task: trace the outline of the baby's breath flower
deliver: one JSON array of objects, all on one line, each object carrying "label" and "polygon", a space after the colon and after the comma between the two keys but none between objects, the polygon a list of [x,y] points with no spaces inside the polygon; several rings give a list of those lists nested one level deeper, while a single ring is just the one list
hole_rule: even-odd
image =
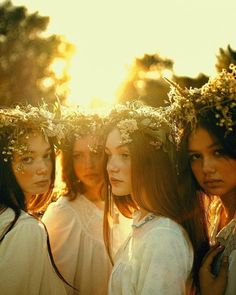
[{"label": "baby's breath flower", "polygon": [[197,122],[197,115],[202,114],[210,110],[215,112],[215,118],[218,119],[218,125],[224,127],[227,133],[228,132],[232,131],[232,127],[236,122],[233,121],[232,114],[234,108],[236,112],[236,65],[231,64],[229,68],[229,72],[224,69],[224,70],[215,77],[210,78],[208,82],[200,88],[183,89],[175,83],[171,81],[168,82],[171,84],[171,89],[168,95],[172,106],[172,111],[169,117],[173,124],[177,124],[178,128],[180,129],[188,123],[194,128]]}]

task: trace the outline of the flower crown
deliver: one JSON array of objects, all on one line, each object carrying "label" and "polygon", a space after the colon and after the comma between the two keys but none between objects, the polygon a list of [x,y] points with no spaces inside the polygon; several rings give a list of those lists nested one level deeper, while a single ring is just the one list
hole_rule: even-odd
[{"label": "flower crown", "polygon": [[206,113],[210,111],[214,112],[218,125],[225,128],[227,132],[232,131],[232,126],[236,123],[232,116],[232,112],[236,110],[236,66],[231,63],[229,73],[225,69],[215,77],[209,79],[207,83],[200,88],[191,88],[189,89],[185,88],[183,89],[175,83],[166,79],[171,85],[171,89],[168,94],[172,107],[172,118],[179,126],[181,129],[187,123],[191,123],[192,127],[196,125],[198,115]]},{"label": "flower crown", "polygon": [[3,159],[6,163],[15,151],[21,154],[27,151],[28,147],[24,140],[29,138],[29,132],[39,131],[43,133],[46,139],[50,137],[57,139],[59,142],[64,136],[63,127],[61,123],[55,120],[55,113],[49,111],[46,104],[39,107],[35,107],[28,105],[24,107],[17,106],[14,108],[10,108],[0,109],[0,138],[5,137],[7,138],[7,146],[4,147],[2,153],[4,157]]},{"label": "flower crown", "polygon": [[[79,139],[84,137],[88,135],[96,138],[102,136],[103,127],[104,123],[103,121],[103,117],[96,113],[90,111],[86,109],[81,109],[79,106],[75,109],[70,108],[62,108],[62,114],[61,119],[65,127],[65,137],[64,144],[67,145],[71,143],[75,139]],[[97,152],[97,147],[96,143],[93,147],[89,145],[90,151]]]},{"label": "flower crown", "polygon": [[134,101],[132,102],[128,102],[125,104],[119,104],[114,106],[107,118],[105,125],[109,128],[110,126],[114,126],[118,128],[121,134],[122,144],[128,144],[132,142],[132,134],[138,131],[150,137],[150,144],[154,146],[157,149],[164,148],[162,149],[166,150],[166,144],[168,140],[174,143],[174,139],[171,134],[168,123],[166,119],[166,113],[163,107],[158,109],[152,107],[143,105],[140,101]]}]

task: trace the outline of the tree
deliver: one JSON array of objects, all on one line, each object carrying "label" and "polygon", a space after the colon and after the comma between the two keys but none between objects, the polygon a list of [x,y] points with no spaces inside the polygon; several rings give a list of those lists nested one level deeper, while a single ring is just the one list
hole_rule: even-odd
[{"label": "tree", "polygon": [[183,88],[187,87],[188,88],[192,87],[193,88],[199,88],[203,86],[204,84],[208,82],[209,77],[206,75],[202,73],[201,73],[195,78],[184,76],[180,76],[174,75],[173,78],[174,81]]},{"label": "tree", "polygon": [[[73,45],[66,41],[62,36],[56,35],[46,36],[45,31],[46,30],[50,19],[49,17],[41,16],[37,12],[30,14],[24,6],[13,6],[10,0],[0,4],[0,105],[12,105],[17,103],[26,102],[36,105],[42,98],[50,102],[56,99],[55,94],[58,94],[61,100],[65,99],[67,95],[67,83],[69,78],[66,72],[69,65],[69,60],[74,50]],[[61,72],[59,76],[53,68],[55,62],[64,64]]]},{"label": "tree", "polygon": [[123,84],[120,89],[118,95],[118,100],[121,102],[134,99],[140,99],[149,105],[157,107],[163,105],[168,93],[169,89],[169,85],[164,81],[163,76],[165,76],[166,71],[173,72],[173,61],[170,59],[162,57],[158,54],[146,54],[140,58],[136,58],[133,64],[130,69],[127,80]]},{"label": "tree", "polygon": [[166,100],[168,100],[168,95],[167,95],[170,90],[169,84],[162,78],[166,76],[168,70],[168,76],[182,87],[196,87],[200,87],[208,81],[208,76],[201,73],[195,78],[184,76],[179,76],[174,74],[173,69],[174,62],[171,59],[162,57],[158,54],[150,55],[146,54],[141,58],[136,58],[132,66],[127,80],[123,83],[118,99],[121,102],[134,99],[140,99],[149,105],[157,107],[160,106],[165,105]]},{"label": "tree", "polygon": [[232,64],[236,64],[236,51],[233,50],[229,44],[227,47],[227,49],[224,49],[220,48],[219,50],[219,54],[217,55],[217,59],[216,68],[218,72],[221,72],[223,68],[224,69],[228,70],[229,68],[229,66],[232,62]]}]

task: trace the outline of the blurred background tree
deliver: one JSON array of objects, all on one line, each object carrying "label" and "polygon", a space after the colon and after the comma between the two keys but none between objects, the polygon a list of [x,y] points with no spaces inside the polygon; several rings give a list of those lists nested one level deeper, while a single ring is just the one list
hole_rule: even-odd
[{"label": "blurred background tree", "polygon": [[168,98],[167,94],[170,89],[169,84],[162,78],[166,76],[177,83],[182,87],[200,87],[208,81],[208,76],[201,73],[195,78],[184,76],[178,76],[174,74],[173,68],[174,64],[173,60],[165,57],[161,57],[158,53],[155,54],[146,54],[140,58],[136,58],[134,62],[129,71],[127,80],[125,80],[119,90],[118,95],[118,101],[122,102],[135,99],[139,99],[143,101],[149,105],[157,107],[160,106],[165,105],[165,103]]},{"label": "blurred background tree", "polygon": [[53,35],[47,36],[43,34],[47,28],[50,18],[41,16],[37,12],[30,14],[24,6],[14,6],[10,1],[6,1],[0,5],[0,105],[5,106],[9,106],[14,104],[26,102],[36,106],[43,97],[48,102],[53,102],[56,98],[55,93],[59,96],[61,101],[65,100],[67,95],[67,82],[70,80],[67,74],[70,58],[74,51],[74,46],[59,35]]},{"label": "blurred background tree", "polygon": [[217,59],[216,68],[218,72],[221,72],[223,68],[224,69],[228,69],[230,64],[236,64],[236,51],[233,50],[229,44],[226,49],[220,48],[219,50],[219,54],[217,55]]},{"label": "blurred background tree", "polygon": [[157,53],[155,54],[146,54],[140,58],[136,58],[129,71],[127,79],[123,83],[120,88],[118,92],[118,101],[122,102],[134,99],[140,99],[144,101],[148,104],[154,106],[159,106],[163,104],[168,92],[169,88],[168,84],[164,81],[163,76],[168,75],[173,72],[173,62],[171,59],[162,57]]}]

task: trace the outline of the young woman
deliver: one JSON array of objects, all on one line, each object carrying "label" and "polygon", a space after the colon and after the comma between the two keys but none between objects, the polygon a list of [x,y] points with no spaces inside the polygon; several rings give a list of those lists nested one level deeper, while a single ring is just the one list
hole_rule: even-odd
[{"label": "young woman", "polygon": [[[66,185],[66,191],[57,201],[49,206],[43,218],[43,220],[47,227],[52,245],[52,251],[59,269],[65,278],[73,285],[79,289],[81,295],[103,295],[107,294],[108,279],[111,271],[111,265],[103,240],[103,225],[104,197],[103,186],[104,182],[103,169],[103,157],[101,137],[98,135],[102,126],[102,121],[98,115],[83,114],[79,112],[68,112],[65,117],[67,124],[67,139],[62,148],[62,178]],[[67,294],[75,294],[72,289],[68,287]],[[114,223],[113,231],[117,231],[115,237],[119,234]]]},{"label": "young woman", "polygon": [[[227,256],[229,260],[228,277],[228,284],[224,293],[224,283],[215,285],[214,281],[210,283],[204,276],[207,274],[205,265],[199,274],[202,282],[202,294],[212,294],[215,287],[214,295],[215,294],[236,294],[236,282],[235,284],[236,272],[236,173],[236,107],[236,67],[231,65],[230,72],[223,71],[216,78],[212,79],[200,89],[181,90],[177,86],[172,94],[175,101],[179,105],[180,109],[178,121],[185,124],[185,129],[182,145],[182,162],[188,164],[183,168],[189,171],[188,173],[193,175],[193,179],[195,183],[195,187],[192,192],[192,195],[200,194],[205,200],[208,205],[206,213],[209,221],[209,233],[211,245],[218,241],[222,246],[223,251],[214,262],[211,270],[214,275],[214,279],[218,277],[223,256]],[[180,113],[185,113],[186,111],[193,116],[189,117],[187,121]],[[224,271],[221,280],[226,282]],[[207,277],[211,280],[209,273]],[[184,159],[188,159],[187,163]]]},{"label": "young woman", "polygon": [[177,185],[177,177],[175,163],[175,146],[171,139],[165,119],[166,113],[147,107],[131,104],[117,107],[113,110],[108,119],[108,128],[105,149],[107,157],[107,171],[112,194],[106,201],[105,238],[109,250],[109,233],[107,226],[111,213],[109,209],[113,199],[121,211],[127,215],[133,211],[133,230],[128,239],[120,249],[115,258],[115,262],[110,279],[108,294],[159,294],[172,295],[189,294],[193,289],[192,278],[195,283],[199,265],[196,254],[202,254],[206,240],[204,228],[204,221],[201,217],[201,207],[196,197],[191,199],[186,195],[181,195]]},{"label": "young woman", "polygon": [[49,198],[49,194],[52,188],[54,179],[54,151],[52,141],[47,137],[49,125],[53,126],[45,111],[43,116],[41,112],[38,108],[29,108],[23,109],[17,108],[10,110],[1,110],[0,115],[0,232],[0,289],[2,294],[7,295],[20,294],[24,295],[33,294],[57,294],[66,295],[64,285],[57,270],[52,258],[49,245],[48,237],[43,224],[26,211],[33,213],[38,212]]}]

